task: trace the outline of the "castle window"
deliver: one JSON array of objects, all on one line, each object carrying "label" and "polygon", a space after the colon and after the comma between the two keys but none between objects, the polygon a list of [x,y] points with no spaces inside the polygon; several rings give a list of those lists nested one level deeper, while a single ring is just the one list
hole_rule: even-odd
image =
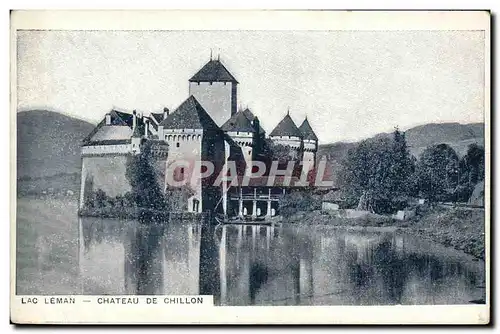
[{"label": "castle window", "polygon": [[176,144],[176,147],[180,147],[180,143],[178,141]]},{"label": "castle window", "polygon": [[198,212],[199,210],[199,200],[195,199],[193,199],[193,212]]}]

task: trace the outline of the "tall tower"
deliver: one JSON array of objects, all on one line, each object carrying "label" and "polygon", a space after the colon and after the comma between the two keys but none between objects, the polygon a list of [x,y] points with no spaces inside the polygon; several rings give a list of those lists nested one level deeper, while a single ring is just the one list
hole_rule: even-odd
[{"label": "tall tower", "polygon": [[199,70],[189,81],[189,94],[195,97],[219,127],[220,127],[236,113],[237,105],[237,88],[238,82],[225,67],[219,58],[216,60],[212,59]]},{"label": "tall tower", "polygon": [[303,161],[303,171],[305,174],[316,167],[316,156],[318,148],[318,138],[309,123],[307,116],[301,125],[300,125],[299,129],[303,136],[303,144],[304,148]]}]

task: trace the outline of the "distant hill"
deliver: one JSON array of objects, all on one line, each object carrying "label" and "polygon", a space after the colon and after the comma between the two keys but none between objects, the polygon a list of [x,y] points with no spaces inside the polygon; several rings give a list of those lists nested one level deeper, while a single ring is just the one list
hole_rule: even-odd
[{"label": "distant hill", "polygon": [[[90,133],[95,125],[88,122],[57,113],[43,110],[21,112],[17,113],[17,178],[25,181],[17,184],[27,189],[46,187],[56,184],[56,179],[61,181],[60,188],[79,190],[73,183],[78,184],[81,165],[80,148],[82,139]],[[444,123],[442,124],[429,124],[415,127],[406,131],[407,142],[411,153],[417,156],[429,145],[441,143],[447,143],[461,156],[465,154],[468,145],[475,142],[484,147],[484,132],[483,123],[466,124],[452,123]],[[356,146],[359,142],[351,143],[338,142],[319,146],[318,159],[325,157],[329,160],[328,178],[335,180],[339,169],[341,160],[345,157],[349,149]],[[28,178],[33,179],[45,178],[43,182],[39,180],[34,185],[32,181],[26,182]],[[372,139],[392,135],[389,133],[376,134]]]},{"label": "distant hill", "polygon": [[31,111],[24,111],[17,114],[17,178],[37,178],[53,176],[63,174],[79,173],[81,168],[80,147],[82,139],[90,133],[95,125],[87,122],[58,113],[44,110],[35,110]]},{"label": "distant hill", "polygon": [[[471,143],[476,143],[484,147],[484,123],[461,124],[457,123],[445,123],[437,124],[433,123],[415,127],[405,131],[407,143],[411,154],[417,157],[421,154],[426,147],[435,144],[445,143],[449,145],[456,151],[459,156],[465,155],[468,147]],[[325,156],[329,161],[331,168],[330,174],[335,182],[340,165],[341,160],[345,157],[349,149],[357,146],[359,142],[350,143],[339,142],[330,144],[320,145],[318,151],[318,160]],[[368,139],[373,139],[391,136],[391,133],[382,133]]]}]

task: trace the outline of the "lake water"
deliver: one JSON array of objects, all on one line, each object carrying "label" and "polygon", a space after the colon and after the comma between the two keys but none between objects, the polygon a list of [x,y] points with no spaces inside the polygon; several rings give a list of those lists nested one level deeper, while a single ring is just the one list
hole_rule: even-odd
[{"label": "lake water", "polygon": [[285,227],[228,225],[215,227],[203,226],[198,223],[174,223],[163,226],[146,226],[133,221],[122,221],[110,219],[79,218],[79,288],[83,294],[124,294],[213,295],[217,305],[363,305],[418,304],[465,304],[484,299],[484,262],[476,261],[462,253],[416,237],[394,232],[371,232],[322,227]]}]

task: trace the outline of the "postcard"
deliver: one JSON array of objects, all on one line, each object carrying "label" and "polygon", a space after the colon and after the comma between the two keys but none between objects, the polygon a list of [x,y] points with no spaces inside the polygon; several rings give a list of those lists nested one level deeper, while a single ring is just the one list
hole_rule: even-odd
[{"label": "postcard", "polygon": [[167,10],[163,11],[23,10],[11,12],[11,274],[11,322],[22,324],[489,324],[490,318],[490,18],[489,11]]}]

